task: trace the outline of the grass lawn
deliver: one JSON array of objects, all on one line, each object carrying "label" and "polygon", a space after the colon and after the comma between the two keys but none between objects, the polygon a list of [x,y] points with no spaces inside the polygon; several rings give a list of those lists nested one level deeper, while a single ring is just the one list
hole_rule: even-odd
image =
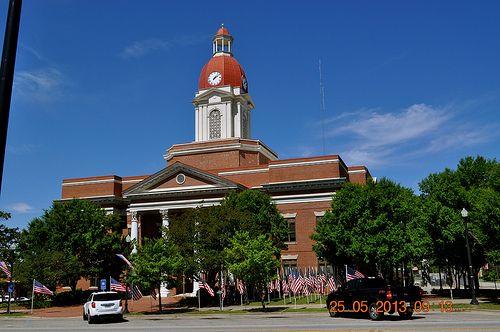
[{"label": "grass lawn", "polygon": [[23,317],[28,315],[27,313],[19,312],[12,312],[9,314],[8,314],[5,312],[0,312],[0,317],[4,318],[13,317]]},{"label": "grass lawn", "polygon": [[[307,298],[306,296],[296,297],[296,304],[298,305],[311,304],[320,304],[320,299],[318,296],[317,299],[314,295]],[[265,303],[267,305],[294,305],[295,303],[294,297],[287,297],[284,304],[282,297],[281,299],[272,299],[269,303],[266,299]],[[260,306],[262,302],[253,301],[245,305],[254,306]],[[325,304],[326,298],[326,296],[322,296],[321,299],[321,304]]]}]

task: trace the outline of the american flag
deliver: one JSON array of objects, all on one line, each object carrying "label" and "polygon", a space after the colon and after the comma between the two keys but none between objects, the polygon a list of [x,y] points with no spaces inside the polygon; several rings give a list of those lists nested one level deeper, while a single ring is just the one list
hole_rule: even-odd
[{"label": "american flag", "polygon": [[269,292],[274,292],[272,291],[276,290],[275,284],[274,281],[270,281],[268,285]]},{"label": "american flag", "polygon": [[362,278],[366,277],[360,272],[355,269],[348,266],[347,265],[346,272],[346,279],[347,281]]},{"label": "american flag", "polygon": [[294,279],[292,284],[291,287],[292,292],[296,294],[303,288],[304,284],[304,279],[303,277],[299,275],[298,277]]},{"label": "american flag", "polygon": [[39,282],[35,280],[34,279],[33,290],[34,294],[39,294],[54,295],[52,291],[51,291],[45,286]]},{"label": "american flag", "polygon": [[289,289],[288,284],[285,278],[283,279],[282,280],[282,284],[283,292],[284,294],[288,294],[289,293]]},{"label": "american flag", "polygon": [[142,293],[139,288],[138,286],[134,285],[132,287],[132,294],[133,300],[137,301],[143,297]]},{"label": "american flag", "polygon": [[155,300],[157,299],[157,294],[155,289],[152,289],[150,293],[151,297]]},{"label": "american flag", "polygon": [[[309,287],[307,283],[304,283],[302,291],[303,294],[307,296],[311,293]],[[306,279],[307,281],[307,278]]]},{"label": "american flag", "polygon": [[122,254],[116,254],[116,256],[122,260],[132,269],[133,269],[133,267],[130,261]]},{"label": "american flag", "polygon": [[126,291],[126,287],[122,284],[111,277],[110,278],[110,290],[115,291],[121,292],[125,292]]},{"label": "american flag", "polygon": [[0,269],[5,273],[8,278],[12,277],[11,276],[10,270],[9,270],[7,265],[4,261],[0,261]]},{"label": "american flag", "polygon": [[325,294],[326,292],[326,285],[327,279],[325,274],[321,274],[318,279],[319,279],[320,285],[320,292],[321,294]]},{"label": "american flag", "polygon": [[330,276],[330,277],[327,284],[328,287],[330,292],[332,292],[337,290],[337,286],[335,280],[333,276]]},{"label": "american flag", "polygon": [[242,294],[245,292],[245,286],[243,282],[244,281],[242,281],[238,279],[237,280],[236,286],[239,293]]},{"label": "american flag", "polygon": [[214,298],[215,294],[213,290],[205,281],[201,280],[199,282],[199,286],[200,290],[203,289],[205,289],[212,298],[213,296]]}]

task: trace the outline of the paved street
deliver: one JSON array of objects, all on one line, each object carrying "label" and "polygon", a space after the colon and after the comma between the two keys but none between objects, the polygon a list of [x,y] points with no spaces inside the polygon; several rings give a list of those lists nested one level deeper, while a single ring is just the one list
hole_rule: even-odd
[{"label": "paved street", "polygon": [[80,319],[74,318],[0,318],[0,331],[85,331],[89,330],[100,331],[114,330],[119,331],[150,331],[154,330],[177,331],[203,330],[210,331],[273,331],[280,330],[284,331],[293,330],[345,330],[378,331],[394,330],[403,331],[420,330],[461,331],[500,331],[500,313],[491,311],[478,311],[474,312],[446,313],[434,312],[423,315],[417,315],[412,321],[402,321],[396,316],[389,317],[382,321],[376,322],[361,318],[350,318],[346,317],[333,319],[322,313],[252,314],[197,315],[193,314],[185,315],[149,315],[128,317],[128,321],[117,323],[105,323],[94,325],[89,325]]}]

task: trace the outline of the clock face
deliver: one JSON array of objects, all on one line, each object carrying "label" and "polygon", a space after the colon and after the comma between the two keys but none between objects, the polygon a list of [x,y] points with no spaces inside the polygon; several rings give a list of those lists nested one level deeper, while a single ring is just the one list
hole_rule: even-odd
[{"label": "clock face", "polygon": [[245,76],[242,76],[242,87],[245,92],[249,91],[248,90],[248,84],[247,80]]},{"label": "clock face", "polygon": [[208,77],[208,83],[213,86],[214,86],[220,83],[222,79],[222,77],[221,73],[217,72],[212,72]]}]

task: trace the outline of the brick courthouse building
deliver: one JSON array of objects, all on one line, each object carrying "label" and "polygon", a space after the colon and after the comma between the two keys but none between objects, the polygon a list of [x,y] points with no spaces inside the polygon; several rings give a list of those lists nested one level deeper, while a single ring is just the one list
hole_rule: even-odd
[{"label": "brick courthouse building", "polygon": [[262,142],[251,137],[251,114],[254,104],[249,92],[245,72],[232,54],[233,38],[225,27],[220,27],[213,39],[213,56],[201,70],[197,91],[194,98],[195,138],[193,142],[172,145],[165,154],[166,167],[151,175],[135,176],[123,176],[112,175],[64,179],[62,185],[62,200],[78,198],[92,200],[110,213],[117,213],[126,216],[128,232],[140,244],[142,238],[160,236],[160,225],[168,227],[170,218],[181,210],[219,204],[228,191],[250,189],[261,190],[269,194],[289,224],[288,249],[282,252],[283,266],[316,267],[319,262],[312,248],[313,242],[310,237],[318,220],[330,206],[332,195],[346,182],[365,184],[371,175],[365,166],[347,166],[338,154],[304,158],[279,159],[277,154]]}]

